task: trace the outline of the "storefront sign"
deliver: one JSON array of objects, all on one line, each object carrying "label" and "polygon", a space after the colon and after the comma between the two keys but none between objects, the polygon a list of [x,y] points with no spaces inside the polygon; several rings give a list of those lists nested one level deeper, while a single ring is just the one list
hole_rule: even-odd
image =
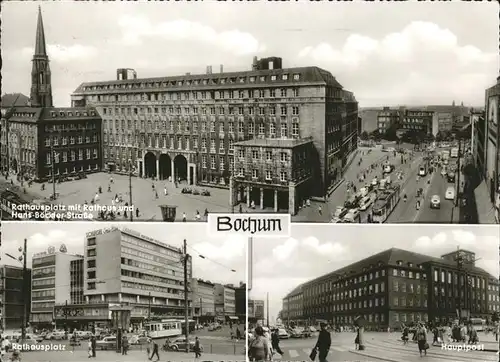
[{"label": "storefront sign", "polygon": [[101,235],[115,231],[120,229],[115,227],[111,227],[109,228],[104,228],[99,230],[95,230],[87,233],[86,236],[88,238],[94,237],[100,235]]}]

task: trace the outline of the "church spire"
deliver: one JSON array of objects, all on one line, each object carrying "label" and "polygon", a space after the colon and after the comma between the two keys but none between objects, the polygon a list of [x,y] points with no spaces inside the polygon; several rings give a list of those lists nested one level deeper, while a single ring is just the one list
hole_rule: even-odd
[{"label": "church spire", "polygon": [[49,60],[46,49],[45,35],[44,30],[41,9],[39,5],[38,13],[38,17],[36,35],[36,39],[34,55],[32,61],[32,70],[31,74],[32,78],[32,82],[30,96],[30,102],[33,107],[52,107],[53,105],[51,85],[51,74],[49,64]]},{"label": "church spire", "polygon": [[38,17],[36,34],[35,57],[36,55],[43,56],[47,56],[45,38],[42,15],[41,11],[41,7],[39,5],[38,10]]}]

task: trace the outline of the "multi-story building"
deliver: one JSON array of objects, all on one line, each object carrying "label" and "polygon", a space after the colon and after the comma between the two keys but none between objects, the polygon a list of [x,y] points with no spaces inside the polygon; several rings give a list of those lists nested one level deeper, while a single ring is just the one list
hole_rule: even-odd
[{"label": "multi-story building", "polygon": [[118,69],[116,81],[90,82],[81,84],[72,95],[72,106],[95,106],[103,119],[104,152],[105,164],[108,170],[128,170],[132,168],[137,175],[141,176],[187,180],[189,184],[202,183],[215,184],[228,186],[234,163],[234,146],[236,142],[256,138],[303,138],[312,137],[318,156],[317,162],[320,166],[316,190],[319,195],[324,196],[328,188],[340,180],[343,166],[347,163],[348,156],[357,146],[358,104],[352,93],[345,90],[330,73],[317,67],[282,68],[282,59],[274,57],[254,61],[251,71],[229,72],[212,73],[210,66],[205,74],[138,79],[135,73],[130,79],[128,73]]},{"label": "multi-story building", "polygon": [[473,157],[474,163],[482,176],[484,176],[484,171],[486,166],[485,162],[486,152],[486,129],[485,112],[481,110],[471,110],[471,152]]},{"label": "multi-story building", "polygon": [[294,289],[283,298],[282,318],[288,324],[292,323],[300,325],[303,320],[303,314],[304,310],[303,301],[302,285],[300,285]]},{"label": "multi-story building", "polygon": [[246,305],[247,297],[247,287],[245,283],[241,282],[240,283],[239,287],[235,288],[235,313],[239,320],[244,323],[246,319],[246,313],[247,309]]},{"label": "multi-story building", "polygon": [[486,181],[491,201],[495,208],[495,213],[496,221],[500,223],[500,180],[500,124],[499,120],[500,108],[500,75],[497,79],[497,84],[486,90],[486,102],[485,113],[486,111],[485,128],[486,137],[485,144],[485,167],[482,171]]},{"label": "multi-story building", "polygon": [[392,109],[389,107],[383,107],[383,109],[377,113],[377,128],[380,134],[383,134],[400,123],[401,115],[401,111],[398,109]]},{"label": "multi-story building", "polygon": [[215,292],[214,288],[215,284],[211,282],[200,279],[192,278],[190,282],[192,306],[193,310],[192,315],[201,323],[209,322],[213,322],[215,317]]},{"label": "multi-story building", "polygon": [[[85,238],[84,275],[83,281],[85,304],[57,305],[55,309],[56,319],[69,320],[82,328],[94,326],[111,326],[111,310],[124,306],[130,309],[130,325],[139,326],[148,318],[177,317],[184,316],[184,282],[183,253],[181,249],[168,245],[132,230],[125,229],[120,230],[115,227],[88,232]],[[188,281],[192,278],[192,260],[188,258]],[[191,312],[191,302],[187,310]]]},{"label": "multi-story building", "polygon": [[283,210],[293,215],[295,214],[302,202],[314,195],[315,180],[319,177],[318,172],[319,168],[317,152],[312,139],[254,139],[235,143],[235,150],[234,169],[230,187],[230,204],[235,205],[242,201],[247,203],[247,207],[258,205],[259,208],[272,207],[274,211]]},{"label": "multi-story building", "polygon": [[20,93],[13,93],[11,94],[6,94],[1,97],[1,112],[0,127],[1,125],[0,134],[1,166],[2,171],[6,172],[9,168],[8,155],[8,138],[7,134],[8,124],[7,120],[8,120],[16,107],[24,107],[29,105],[29,97],[26,96]]},{"label": "multi-story building", "polygon": [[47,252],[43,252],[33,255],[32,264],[31,299],[31,311],[30,322],[34,325],[41,327],[47,327],[52,326],[55,308],[56,304],[70,304],[74,295],[73,291],[71,287],[72,277],[71,271],[72,261],[83,260],[83,255],[74,255],[63,252],[57,252],[51,247]]},{"label": "multi-story building", "polygon": [[451,132],[453,128],[454,122],[454,115],[450,112],[434,112],[432,122],[432,136],[436,136],[439,134],[445,134]]},{"label": "multi-story building", "polygon": [[265,316],[264,310],[265,304],[264,300],[260,300],[250,299],[248,301],[248,316],[249,322],[254,323],[264,320]]},{"label": "multi-story building", "polygon": [[230,284],[222,285],[224,284],[215,284],[214,288],[215,294],[215,312],[218,320],[231,321],[235,321],[239,319],[236,315],[235,295],[235,287]]},{"label": "multi-story building", "polygon": [[25,276],[23,278],[23,268],[21,267],[6,265],[2,265],[0,268],[0,329],[10,331],[14,330],[18,331],[22,329],[23,321],[29,322],[29,318],[31,307],[31,269],[27,269]]},{"label": "multi-story building", "polygon": [[44,181],[54,176],[72,175],[82,172],[99,171],[102,167],[101,142],[101,119],[95,110],[87,107],[71,108],[54,108],[52,98],[51,74],[47,52],[41,11],[39,9],[34,56],[32,62],[30,102],[23,106],[17,106],[19,98],[9,107],[2,109],[2,153],[4,168],[9,168],[13,172],[38,181]]},{"label": "multi-story building", "polygon": [[496,313],[500,315],[500,284],[498,279],[492,276],[491,276],[488,281],[488,291],[487,295],[488,301],[488,310],[490,314]]},{"label": "multi-story building", "polygon": [[418,321],[445,322],[455,319],[459,310],[462,317],[476,317],[487,318],[489,309],[486,294],[490,274],[474,265],[474,253],[461,250],[437,258],[398,249],[392,248],[305,283],[302,287],[304,312],[304,318],[310,321],[326,320],[335,325],[352,324],[356,317],[362,316],[366,319],[368,328],[399,328],[401,323],[410,323]]},{"label": "multi-story building", "polygon": [[400,128],[405,131],[418,133],[426,135],[431,135],[433,128],[432,129],[433,122],[433,112],[425,109],[406,109],[402,120]]}]

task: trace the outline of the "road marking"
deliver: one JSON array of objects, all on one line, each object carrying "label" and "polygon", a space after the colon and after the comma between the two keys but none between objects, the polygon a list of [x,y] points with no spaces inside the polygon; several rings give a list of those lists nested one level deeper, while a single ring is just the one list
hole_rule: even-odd
[{"label": "road marking", "polygon": [[349,350],[347,349],[342,347],[336,346],[332,347],[329,349],[332,350],[340,352],[346,352]]},{"label": "road marking", "polygon": [[299,353],[295,350],[289,350],[289,354],[291,358],[295,358],[299,356]]}]

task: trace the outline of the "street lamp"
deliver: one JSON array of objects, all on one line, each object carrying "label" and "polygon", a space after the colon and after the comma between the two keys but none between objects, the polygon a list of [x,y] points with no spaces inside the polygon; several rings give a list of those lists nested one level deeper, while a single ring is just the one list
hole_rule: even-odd
[{"label": "street lamp", "polygon": [[24,343],[26,336],[27,314],[27,306],[26,301],[29,300],[29,296],[27,294],[28,288],[26,288],[27,276],[27,240],[25,237],[24,242],[24,247],[19,247],[18,250],[21,255],[17,258],[10,254],[4,253],[10,258],[17,261],[17,262],[22,263],[23,267],[22,278],[22,291],[24,303],[23,310],[22,326],[21,327],[22,332],[21,339],[22,343]]}]

